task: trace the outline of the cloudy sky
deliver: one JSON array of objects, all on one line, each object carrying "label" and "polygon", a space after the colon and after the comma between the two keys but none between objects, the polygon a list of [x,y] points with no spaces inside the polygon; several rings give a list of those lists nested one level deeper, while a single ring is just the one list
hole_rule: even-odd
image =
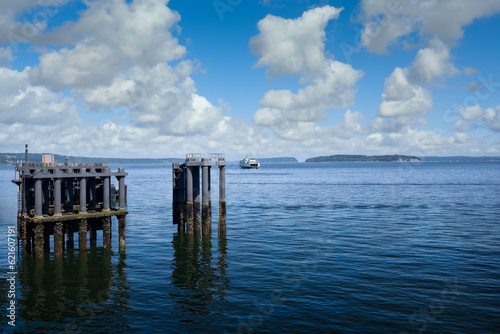
[{"label": "cloudy sky", "polygon": [[500,0],[332,0],[328,1],[288,0],[95,0],[0,0],[0,152],[22,152],[27,142],[32,152],[48,152],[67,155],[124,157],[180,157],[189,152],[224,152],[228,159],[238,159],[249,153],[259,157],[294,156],[300,160],[317,155],[350,154],[474,155],[500,155],[500,34]]}]

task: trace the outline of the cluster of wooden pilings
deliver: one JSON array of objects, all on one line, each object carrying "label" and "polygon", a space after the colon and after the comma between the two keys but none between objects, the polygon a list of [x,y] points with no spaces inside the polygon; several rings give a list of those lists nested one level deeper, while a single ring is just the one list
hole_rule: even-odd
[{"label": "cluster of wooden pilings", "polygon": [[[208,158],[201,157],[201,154],[187,154],[186,159],[184,163],[172,163],[173,189],[173,224],[178,224],[178,233],[185,233],[189,234],[200,233],[200,229],[203,235],[211,235],[212,210],[211,201],[211,167],[214,166],[218,167],[219,177],[219,221],[218,228],[219,234],[224,234],[226,230],[226,209],[225,186],[225,171],[226,163],[223,154],[210,154]],[[201,170],[201,195],[200,192],[200,168]]]},{"label": "cluster of wooden pilings", "polygon": [[[78,247],[80,251],[87,251],[87,234],[90,234],[90,245],[96,244],[97,229],[103,231],[103,248],[111,248],[111,219],[113,215],[118,218],[119,244],[122,250],[125,246],[125,217],[128,212],[125,210],[126,192],[125,178],[127,174],[122,167],[116,172],[112,172],[106,163],[55,164],[33,163],[22,163],[16,165],[16,178],[12,181],[18,185],[18,237],[22,242],[24,254],[32,254],[36,257],[42,257],[45,251],[50,251],[50,236],[53,235],[54,255],[61,255],[64,247],[70,249],[74,248],[74,233],[78,233]],[[118,208],[112,208],[112,192],[111,177],[116,177],[118,181]]]}]

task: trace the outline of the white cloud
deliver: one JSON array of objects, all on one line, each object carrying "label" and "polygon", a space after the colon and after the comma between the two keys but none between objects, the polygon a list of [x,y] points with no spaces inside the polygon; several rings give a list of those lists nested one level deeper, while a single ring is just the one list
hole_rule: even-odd
[{"label": "white cloud", "polygon": [[337,18],[341,10],[330,6],[323,6],[304,12],[302,16],[296,19],[285,19],[269,15],[258,23],[260,33],[251,39],[250,44],[251,50],[259,56],[256,66],[267,66],[270,74],[285,74],[301,76],[300,83],[307,85],[294,93],[289,90],[269,90],[260,101],[261,108],[253,115],[253,120],[256,125],[270,128],[278,138],[303,141],[326,131],[332,134],[330,130],[320,129],[315,122],[327,118],[326,114],[329,108],[344,109],[352,105],[356,91],[355,84],[363,76],[363,72],[353,69],[351,65],[326,58],[324,49],[325,29],[329,20]]},{"label": "white cloud", "polygon": [[[43,49],[38,66],[18,72],[2,68],[0,82],[2,94],[0,121],[0,131],[9,135],[9,142],[15,152],[27,141],[32,149],[77,155],[100,155],[109,156],[116,152],[125,152],[129,154],[166,156],[171,154],[181,156],[186,152],[227,151],[240,151],[246,147],[265,147],[268,139],[261,129],[248,126],[245,122],[223,115],[222,108],[215,105],[198,93],[191,75],[199,67],[195,61],[179,60],[187,52],[170,33],[180,19],[179,14],[166,7],[167,0],[139,0],[129,3],[118,0],[87,2],[88,7],[76,22],[70,22],[55,30],[32,38],[31,42],[50,45],[52,49]],[[98,110],[114,120],[103,120],[98,124],[83,124],[76,106],[81,97],[87,109]],[[114,117],[112,111],[118,108],[124,113],[126,123]],[[56,89],[71,88],[71,97],[66,97]],[[84,108],[80,108],[83,118],[86,112]],[[7,56],[10,49],[4,49]]]},{"label": "white cloud", "polygon": [[456,112],[462,117],[454,123],[454,130],[460,132],[472,129],[476,129],[480,126],[484,127],[494,132],[500,132],[500,106],[493,108],[488,108],[485,110],[479,105],[476,105],[468,107],[463,107]]},{"label": "white cloud", "polygon": [[47,85],[56,89],[68,87],[87,88],[97,85],[109,85],[116,76],[122,71],[133,66],[153,67],[159,63],[171,61],[182,57],[186,51],[171,34],[169,30],[173,28],[180,19],[180,15],[166,6],[167,1],[143,0],[137,0],[129,4],[119,0],[112,0],[100,2],[88,2],[89,7],[81,16],[77,22],[68,23],[54,32],[45,34],[37,40],[49,44],[55,41],[64,41],[75,46],[48,51],[41,55],[39,65],[32,70],[32,79],[34,83]]},{"label": "white cloud", "polygon": [[70,124],[78,124],[79,118],[77,111],[70,98],[65,97],[61,94],[55,93],[43,87],[30,85],[28,79],[30,67],[21,72],[0,67],[0,86],[2,93],[2,99],[0,99],[0,123],[11,125],[17,123],[21,124],[48,125],[60,124],[62,126]]},{"label": "white cloud", "polygon": [[422,36],[434,36],[449,45],[463,36],[463,27],[471,23],[476,19],[494,14],[500,11],[500,2],[496,0],[485,0],[478,2],[466,0],[427,0],[423,1],[417,0],[400,1],[388,0],[363,0],[361,5],[362,11],[362,20],[365,26],[362,32],[361,40],[370,52],[385,53],[388,45],[397,41],[403,37],[415,32]]},{"label": "white cloud", "polygon": [[489,108],[485,110],[483,117],[483,121],[486,127],[491,130],[496,132],[500,132],[500,106],[495,107],[497,108]]},{"label": "white cloud", "polygon": [[379,108],[378,114],[382,117],[410,116],[419,115],[425,115],[433,106],[431,93],[420,85],[411,84],[408,80],[408,72],[406,69],[396,68],[389,78],[386,78],[384,92],[382,95],[382,102]]},{"label": "white cloud", "polygon": [[250,50],[257,55],[259,59],[255,67],[267,67],[268,74],[277,75],[284,74],[301,75],[305,75],[311,72],[320,71],[325,60],[324,50],[325,28],[330,20],[338,18],[339,14],[342,10],[331,6],[325,6],[312,9],[303,13],[302,17],[295,19],[286,19],[272,15],[268,15],[263,19],[258,22],[259,34],[251,38],[250,43]]},{"label": "white cloud", "polygon": [[449,47],[439,40],[434,38],[430,43],[429,47],[419,50],[412,65],[409,68],[409,77],[411,81],[426,85],[431,84],[435,78],[442,78],[445,76],[453,76],[459,72],[449,60],[450,56],[450,52]]},{"label": "white cloud", "polygon": [[[44,3],[38,0],[18,0],[14,1],[6,0],[0,0],[0,43],[8,42],[14,45],[19,42],[27,42],[36,36],[47,27],[46,21],[48,17],[53,16],[53,13],[61,6],[68,2],[68,0],[56,0],[49,2],[50,8]],[[34,18],[31,22],[22,17],[22,23],[19,16],[29,10]]]},{"label": "white cloud", "polygon": [[482,108],[478,105],[474,105],[476,106],[464,107],[462,108],[457,111],[464,120],[468,121],[472,121],[480,117],[483,113]]},{"label": "white cloud", "polygon": [[12,52],[12,48],[10,47],[0,47],[0,62],[3,61],[7,61],[9,62],[13,60],[14,58]]},{"label": "white cloud", "polygon": [[[405,68],[396,67],[393,72],[385,81],[385,85],[381,103],[378,110],[378,117],[374,120],[373,127],[376,131],[398,132],[405,126],[426,122],[425,120],[419,119],[415,119],[416,116],[422,116],[427,114],[433,107],[433,102],[432,95],[426,87],[436,82],[436,79],[442,79],[455,75],[459,72],[450,61],[450,52],[449,47],[437,39],[430,40],[429,47],[419,50],[412,64]],[[384,120],[380,118],[393,118],[389,120]]]}]

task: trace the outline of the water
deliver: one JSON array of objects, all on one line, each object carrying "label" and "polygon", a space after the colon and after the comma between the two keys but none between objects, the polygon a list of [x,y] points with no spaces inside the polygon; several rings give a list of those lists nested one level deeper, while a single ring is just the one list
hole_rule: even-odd
[{"label": "water", "polygon": [[[226,170],[227,232],[226,238],[217,236],[217,179],[213,180],[213,234],[211,238],[178,236],[171,218],[171,168],[167,165],[126,165],[128,190],[126,253],[118,253],[117,222],[113,217],[112,251],[102,249],[102,232],[98,236],[98,245],[84,254],[66,250],[62,260],[49,255],[41,262],[22,257],[18,263],[16,328],[8,327],[6,315],[7,295],[2,292],[2,326],[8,332],[129,333],[251,333],[359,333],[497,333],[500,325],[500,163],[411,163],[302,164],[266,164],[259,170],[243,170],[230,163]],[[16,219],[16,186],[10,182],[14,175],[13,166],[0,166],[0,226],[3,236]],[[4,236],[0,249],[2,276],[7,277],[7,244]],[[1,290],[8,291],[8,284],[2,279]]]}]

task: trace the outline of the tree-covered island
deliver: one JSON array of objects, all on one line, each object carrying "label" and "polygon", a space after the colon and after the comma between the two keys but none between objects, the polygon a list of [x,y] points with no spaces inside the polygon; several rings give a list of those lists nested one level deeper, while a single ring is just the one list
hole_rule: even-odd
[{"label": "tree-covered island", "polygon": [[329,156],[322,156],[310,158],[305,160],[305,162],[419,162],[422,160],[416,156],[396,155],[381,155],[377,156],[355,155],[333,155]]}]

